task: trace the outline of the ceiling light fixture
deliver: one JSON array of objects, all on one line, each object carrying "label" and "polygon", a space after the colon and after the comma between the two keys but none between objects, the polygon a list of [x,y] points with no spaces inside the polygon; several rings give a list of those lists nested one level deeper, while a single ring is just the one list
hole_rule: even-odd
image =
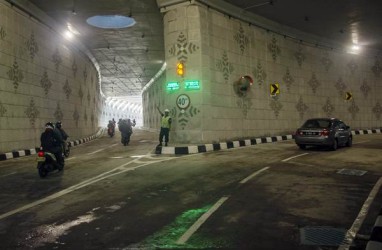
[{"label": "ceiling light fixture", "polygon": [[127,16],[117,15],[97,15],[99,16],[95,16],[88,18],[86,22],[90,25],[94,26],[95,27],[106,29],[114,29],[125,28],[130,27],[135,25],[136,23],[135,19]]}]

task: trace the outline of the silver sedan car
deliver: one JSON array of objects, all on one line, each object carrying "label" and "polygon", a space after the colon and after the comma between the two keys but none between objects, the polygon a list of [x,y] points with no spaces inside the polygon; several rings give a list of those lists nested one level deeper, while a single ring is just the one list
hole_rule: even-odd
[{"label": "silver sedan car", "polygon": [[301,149],[305,149],[307,145],[308,146],[324,146],[329,147],[333,150],[335,150],[340,146],[345,145],[349,147],[352,146],[352,135],[350,127],[346,125],[343,121],[335,118],[315,118],[313,119],[309,119],[299,128],[297,130],[295,134],[295,142]]}]

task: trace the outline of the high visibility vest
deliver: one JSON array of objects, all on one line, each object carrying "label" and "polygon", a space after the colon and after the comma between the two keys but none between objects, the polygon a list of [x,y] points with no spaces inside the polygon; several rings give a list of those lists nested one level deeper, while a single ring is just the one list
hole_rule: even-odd
[{"label": "high visibility vest", "polygon": [[169,122],[171,118],[170,116],[165,117],[164,115],[161,120],[161,127],[164,128],[170,128],[170,122]]}]

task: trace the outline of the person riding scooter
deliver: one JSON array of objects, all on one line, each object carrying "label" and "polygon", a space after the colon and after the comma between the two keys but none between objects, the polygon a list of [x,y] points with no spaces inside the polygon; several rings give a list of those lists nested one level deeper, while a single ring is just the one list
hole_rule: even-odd
[{"label": "person riding scooter", "polygon": [[53,123],[49,122],[45,124],[45,130],[41,135],[40,139],[41,143],[41,146],[44,151],[47,151],[54,154],[57,160],[57,163],[61,165],[63,168],[64,164],[64,159],[62,155],[62,146],[63,140],[61,134],[54,130],[54,128]]},{"label": "person riding scooter", "polygon": [[111,137],[113,137],[115,132],[115,123],[111,120],[109,120],[109,122],[107,126],[108,128],[108,135]]},{"label": "person riding scooter", "polygon": [[120,124],[119,125],[119,130],[121,133],[121,143],[125,146],[129,143],[131,134],[133,133],[132,128],[132,124],[130,120],[131,119],[126,119],[128,120],[122,120]]},{"label": "person riding scooter", "polygon": [[66,133],[62,127],[62,125],[61,121],[57,121],[55,125],[55,129],[60,133],[64,142],[63,142],[62,146],[64,155],[67,157],[68,157],[69,153],[69,146],[66,141],[67,141],[68,137],[69,137],[67,133]]}]

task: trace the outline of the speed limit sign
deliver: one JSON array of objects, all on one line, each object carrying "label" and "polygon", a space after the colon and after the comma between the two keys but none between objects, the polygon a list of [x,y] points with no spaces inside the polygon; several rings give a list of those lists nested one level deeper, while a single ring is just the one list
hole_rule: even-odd
[{"label": "speed limit sign", "polygon": [[187,109],[189,107],[190,103],[190,99],[186,94],[182,94],[178,96],[176,102],[177,106],[181,109]]}]

